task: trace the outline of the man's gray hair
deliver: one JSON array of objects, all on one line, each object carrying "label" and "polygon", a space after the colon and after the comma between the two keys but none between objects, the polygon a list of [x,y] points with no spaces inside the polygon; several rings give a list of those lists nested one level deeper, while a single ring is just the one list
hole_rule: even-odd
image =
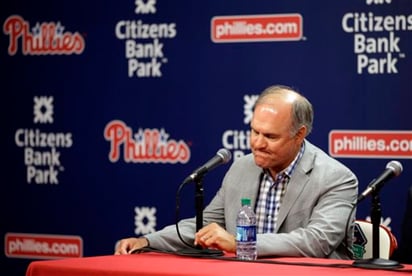
[{"label": "man's gray hair", "polygon": [[296,134],[303,125],[307,128],[306,137],[312,130],[314,114],[312,105],[307,98],[292,88],[287,86],[281,85],[274,85],[265,89],[259,96],[255,104],[255,106],[266,102],[268,96],[276,95],[280,95],[282,96],[287,95],[291,92],[295,93],[298,97],[292,104],[292,121],[291,132],[292,136]]}]

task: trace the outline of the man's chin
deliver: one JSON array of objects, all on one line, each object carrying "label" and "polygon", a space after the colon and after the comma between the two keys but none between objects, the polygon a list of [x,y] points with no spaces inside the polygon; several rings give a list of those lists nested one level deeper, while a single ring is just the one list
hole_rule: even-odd
[{"label": "man's chin", "polygon": [[255,155],[254,160],[257,166],[262,167],[260,168],[267,169],[268,167],[267,161],[266,163],[263,157],[256,156]]}]

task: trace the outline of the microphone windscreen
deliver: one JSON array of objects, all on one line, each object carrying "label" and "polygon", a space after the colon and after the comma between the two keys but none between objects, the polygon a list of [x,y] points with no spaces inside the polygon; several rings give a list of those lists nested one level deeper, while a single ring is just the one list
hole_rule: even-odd
[{"label": "microphone windscreen", "polygon": [[218,149],[217,155],[221,157],[224,164],[225,163],[226,163],[230,161],[232,156],[231,152],[228,150],[224,148],[223,148],[219,150]]},{"label": "microphone windscreen", "polygon": [[394,161],[390,161],[387,165],[386,168],[392,170],[395,176],[401,175],[399,174],[402,172],[403,168],[402,164],[398,161],[392,160]]}]

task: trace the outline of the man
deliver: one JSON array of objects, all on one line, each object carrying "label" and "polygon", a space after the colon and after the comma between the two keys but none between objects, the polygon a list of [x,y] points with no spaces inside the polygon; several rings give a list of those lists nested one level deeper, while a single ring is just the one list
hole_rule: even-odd
[{"label": "man", "polygon": [[[215,248],[229,252],[235,252],[236,215],[240,207],[241,198],[249,197],[257,215],[257,242],[258,256],[299,256],[347,259],[351,257],[352,237],[352,224],[355,212],[350,213],[356,202],[358,191],[358,181],[355,175],[347,168],[310,143],[305,138],[312,130],[313,114],[312,106],[306,98],[286,86],[272,86],[263,91],[256,103],[251,124],[251,135],[250,140],[252,153],[236,160],[226,174],[221,187],[211,202],[205,209],[203,215],[205,226],[195,234],[195,218],[183,220],[179,224],[179,231],[184,240],[206,248]],[[149,245],[155,248],[174,251],[185,247],[176,233],[176,227],[172,225],[142,238],[130,238],[119,241],[114,254],[125,254]]]}]

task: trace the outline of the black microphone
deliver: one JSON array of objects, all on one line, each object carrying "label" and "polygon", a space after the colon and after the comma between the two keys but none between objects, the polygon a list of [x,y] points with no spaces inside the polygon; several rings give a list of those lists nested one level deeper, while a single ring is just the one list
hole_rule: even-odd
[{"label": "black microphone", "polygon": [[229,162],[232,156],[230,151],[226,149],[222,148],[217,152],[215,156],[208,161],[202,166],[198,168],[189,176],[185,179],[184,183],[188,183],[189,182],[194,181],[219,165]]},{"label": "black microphone", "polygon": [[376,179],[372,180],[372,181],[368,186],[366,190],[359,196],[357,201],[358,203],[366,197],[371,193],[377,189],[382,188],[380,187],[389,180],[394,177],[400,175],[401,171],[402,172],[403,168],[401,163],[397,161],[389,161],[391,162],[387,163],[386,168],[382,174]]}]

